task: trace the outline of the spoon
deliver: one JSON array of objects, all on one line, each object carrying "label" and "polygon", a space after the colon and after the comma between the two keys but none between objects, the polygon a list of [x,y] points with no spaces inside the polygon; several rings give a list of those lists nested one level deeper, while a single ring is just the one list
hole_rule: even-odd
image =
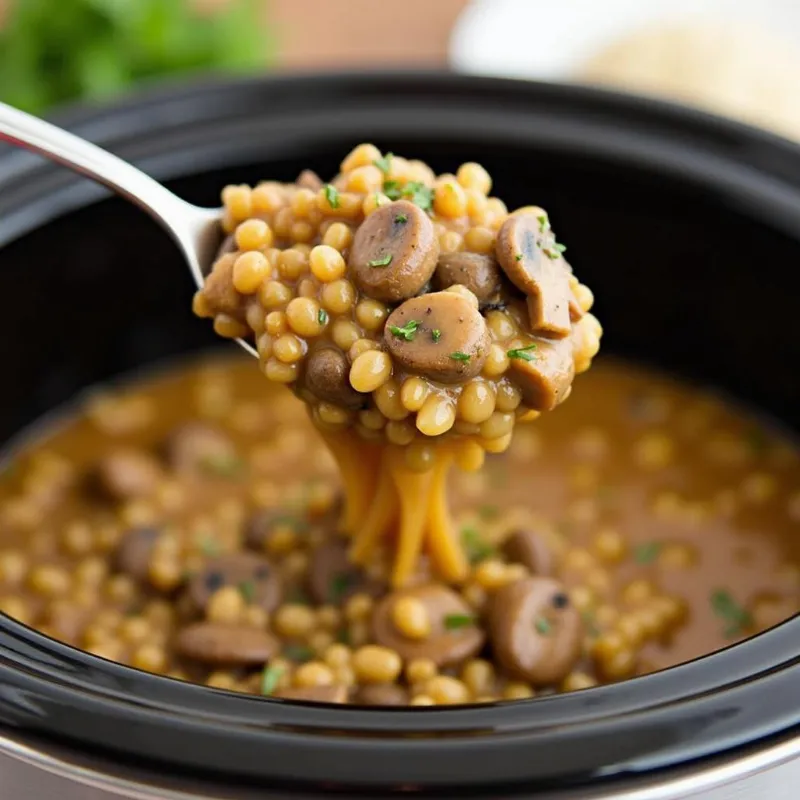
[{"label": "spoon", "polygon": [[[210,272],[221,238],[220,222],[222,215],[221,209],[202,208],[189,204],[139,169],[101,148],[50,123],[0,102],[0,140],[30,150],[71,169],[105,186],[130,201],[149,214],[169,233],[181,251],[198,288],[203,286],[205,276]],[[244,340],[236,339],[237,343],[254,356],[258,353]]]}]

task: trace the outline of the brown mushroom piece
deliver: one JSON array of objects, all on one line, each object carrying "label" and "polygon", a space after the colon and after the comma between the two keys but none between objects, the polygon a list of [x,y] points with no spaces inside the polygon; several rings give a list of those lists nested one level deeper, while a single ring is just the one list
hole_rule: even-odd
[{"label": "brown mushroom piece", "polygon": [[404,687],[398,684],[379,683],[375,684],[365,684],[358,687],[353,695],[352,703],[361,705],[376,706],[404,706],[409,704],[409,691]]},{"label": "brown mushroom piece", "polygon": [[551,578],[533,577],[508,584],[497,591],[492,601],[488,621],[488,631],[495,658],[510,675],[529,682],[536,686],[549,686],[560,682],[571,670],[581,656],[583,627],[580,614],[572,605],[561,583]]},{"label": "brown mushroom piece", "polygon": [[444,291],[423,295],[406,301],[392,312],[386,323],[384,335],[388,349],[395,363],[403,369],[443,383],[452,384],[465,382],[479,374],[486,360],[491,342],[489,331],[483,317],[470,301],[457,293]]},{"label": "brown mushroom piece", "polygon": [[324,346],[313,351],[306,360],[302,383],[304,388],[319,399],[344,408],[357,409],[365,404],[367,396],[353,389],[349,380],[350,365],[346,356],[341,350],[332,346]]},{"label": "brown mushroom piece", "polygon": [[166,446],[168,464],[178,473],[187,474],[195,474],[208,477],[230,477],[237,473],[242,466],[242,462],[239,458],[232,440],[221,430],[202,422],[191,422],[182,426],[171,435]]},{"label": "brown mushroom piece", "polygon": [[316,192],[323,188],[324,183],[317,173],[309,169],[304,169],[299,175],[295,182],[298,188],[302,188],[309,189]]},{"label": "brown mushroom piece", "polygon": [[250,626],[235,625],[201,622],[187,626],[178,632],[175,642],[176,651],[184,657],[207,664],[220,665],[262,665],[280,651],[280,641],[266,631]]},{"label": "brown mushroom piece", "polygon": [[336,684],[331,685],[315,686],[293,688],[287,688],[276,690],[271,696],[276,698],[309,702],[330,703],[335,703],[339,704],[346,703],[348,694],[347,689],[344,685]]},{"label": "brown mushroom piece", "polygon": [[489,303],[497,294],[501,287],[502,276],[494,256],[468,252],[442,253],[439,257],[433,280],[433,284],[435,288],[442,290],[454,285],[462,285],[475,294],[481,304]]},{"label": "brown mushroom piece", "polygon": [[219,260],[224,256],[232,253],[236,253],[238,249],[236,243],[235,234],[228,234],[221,242],[218,250],[216,259]]},{"label": "brown mushroom piece", "polygon": [[117,546],[114,556],[114,564],[116,569],[140,581],[146,581],[148,577],[150,559],[156,542],[160,534],[159,529],[148,527],[130,529],[123,534]]},{"label": "brown mushroom piece", "polygon": [[256,554],[239,552],[222,555],[209,559],[202,570],[192,577],[187,588],[187,595],[197,610],[204,612],[212,595],[219,589],[225,586],[233,586],[239,589],[248,604],[259,606],[270,612],[279,605],[283,595],[283,583],[278,571],[269,560]]},{"label": "brown mushroom piece", "polygon": [[572,338],[556,340],[538,340],[535,350],[525,351],[529,357],[511,358],[509,372],[510,376],[522,393],[524,403],[532,409],[543,411],[553,409],[568,396],[575,374]]},{"label": "brown mushroom piece", "polygon": [[246,322],[246,314],[248,299],[243,295],[237,292],[233,284],[233,267],[237,257],[236,252],[230,252],[220,257],[214,264],[210,274],[205,277],[202,293],[208,307],[213,314],[225,314],[242,323]]},{"label": "brown mushroom piece", "polygon": [[133,449],[118,449],[102,459],[98,465],[96,477],[100,489],[114,500],[125,500],[146,497],[156,490],[163,475],[163,471],[157,459],[147,453]]},{"label": "brown mushroom piece", "polygon": [[380,595],[385,588],[383,584],[367,575],[364,571],[351,562],[348,555],[348,543],[342,539],[335,539],[317,546],[311,554],[308,571],[308,590],[315,601],[321,604],[340,604],[352,596],[361,593],[376,597]]},{"label": "brown mushroom piece", "polygon": [[505,541],[503,547],[504,553],[509,560],[523,565],[535,576],[547,576],[553,573],[553,553],[542,535],[533,530],[527,529],[522,529],[513,532]]},{"label": "brown mushroom piece", "polygon": [[250,517],[245,526],[245,542],[246,546],[258,552],[264,552],[269,549],[269,542],[275,531],[288,527],[300,534],[308,534],[310,527],[308,521],[300,516],[296,516],[273,509],[269,509],[256,512]]},{"label": "brown mushroom piece", "polygon": [[[396,651],[404,661],[420,658],[430,659],[439,667],[455,665],[476,654],[483,647],[485,635],[474,616],[473,610],[459,595],[443,585],[432,584],[393,592],[381,600],[374,609],[372,620],[372,628],[375,641]],[[426,609],[431,625],[430,635],[421,641],[408,638],[397,629],[393,620],[393,607],[400,599],[409,597],[419,600]]]},{"label": "brown mushroom piece", "polygon": [[514,285],[526,294],[531,329],[541,336],[558,339],[567,337],[571,331],[570,320],[570,300],[569,273],[548,229],[543,232],[539,217],[533,213],[512,214],[501,227],[497,237],[496,252],[498,263]]},{"label": "brown mushroom piece", "polygon": [[433,275],[439,254],[439,245],[431,218],[415,204],[405,200],[400,200],[378,208],[357,228],[348,258],[348,265],[358,289],[369,297],[388,302],[398,302],[418,294]]}]

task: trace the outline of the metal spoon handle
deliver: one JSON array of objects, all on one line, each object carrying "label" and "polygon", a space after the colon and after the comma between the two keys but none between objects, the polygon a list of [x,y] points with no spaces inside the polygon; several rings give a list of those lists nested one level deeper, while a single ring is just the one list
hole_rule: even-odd
[{"label": "metal spoon handle", "polygon": [[208,249],[209,229],[213,220],[219,218],[219,211],[198,208],[179,198],[155,180],[137,168],[99,147],[52,124],[0,102],[0,140],[19,146],[44,156],[102,184],[131,201],[149,214],[169,232],[184,252],[196,281],[200,285],[203,281],[198,255]]}]

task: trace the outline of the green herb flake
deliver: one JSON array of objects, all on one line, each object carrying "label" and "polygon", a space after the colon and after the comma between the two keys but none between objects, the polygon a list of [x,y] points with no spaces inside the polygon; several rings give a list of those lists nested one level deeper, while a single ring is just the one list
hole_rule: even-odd
[{"label": "green herb flake", "polygon": [[536,631],[540,634],[544,636],[549,635],[552,630],[552,625],[549,620],[544,617],[537,617],[534,624]]},{"label": "green herb flake", "polygon": [[334,209],[338,208],[340,204],[340,200],[339,191],[331,184],[326,184],[323,191],[326,199],[331,208]]},{"label": "green herb flake", "polygon": [[470,362],[470,356],[467,354],[460,351],[455,351],[457,352],[450,353],[449,356],[451,359],[465,363]]},{"label": "green herb flake", "polygon": [[560,255],[559,251],[555,249],[555,247],[552,248],[548,247],[547,248],[543,248],[542,252],[549,258],[553,260],[559,259]]},{"label": "green herb flake", "polygon": [[392,200],[398,200],[402,198],[403,190],[400,186],[399,182],[395,180],[386,180],[383,185],[383,193]]},{"label": "green herb flake", "polygon": [[739,605],[728,591],[723,589],[718,589],[711,593],[710,601],[713,611],[725,624],[724,635],[729,638],[738,636],[753,626],[753,620],[751,615],[746,609]]},{"label": "green herb flake", "polygon": [[472,615],[464,614],[449,614],[444,617],[444,625],[447,630],[456,630],[475,625],[475,619]]},{"label": "green herb flake", "polygon": [[442,334],[441,330],[437,329],[433,329],[431,332],[431,336],[434,343],[438,343],[440,341]]},{"label": "green herb flake", "polygon": [[475,564],[495,554],[496,550],[493,546],[484,540],[481,534],[476,528],[470,527],[466,527],[461,530],[461,539],[469,562]]},{"label": "green herb flake", "polygon": [[384,156],[374,160],[373,163],[383,174],[388,174],[391,168],[391,161],[393,157],[393,153],[389,152]]},{"label": "green herb flake", "polygon": [[547,213],[536,216],[539,223],[539,227],[540,233],[545,233],[549,227],[549,219]]},{"label": "green herb flake", "polygon": [[246,603],[251,604],[255,597],[255,593],[256,589],[255,584],[252,580],[245,580],[240,582],[238,586],[240,592]]},{"label": "green herb flake", "polygon": [[567,249],[567,247],[566,246],[560,243],[556,242],[554,246],[557,252],[561,254],[565,253]]},{"label": "green herb flake", "polygon": [[351,638],[349,630],[344,628],[337,633],[336,637],[336,641],[341,644],[348,645],[348,647],[351,643]]},{"label": "green herb flake", "polygon": [[401,214],[397,214],[394,218],[394,222],[398,224],[403,224],[407,222],[408,221],[408,217],[406,214],[402,213]]},{"label": "green herb flake", "polygon": [[273,694],[284,672],[284,668],[280,665],[274,666],[266,665],[262,673],[261,680],[261,694],[265,696],[269,696]]},{"label": "green herb flake", "polygon": [[368,267],[386,267],[392,262],[393,258],[393,254],[386,254],[377,259],[372,260],[368,262]]},{"label": "green herb flake", "polygon": [[524,257],[523,253],[519,253],[514,256],[516,262],[522,261],[522,260]]},{"label": "green herb flake", "polygon": [[537,350],[537,344],[531,344],[521,348],[512,349],[507,351],[507,355],[509,359],[516,359],[530,362],[531,361],[538,360],[538,356],[535,355],[530,351]]},{"label": "green herb flake", "polygon": [[282,655],[296,662],[306,662],[313,658],[314,652],[309,646],[293,644],[283,646]]},{"label": "green herb flake", "polygon": [[353,582],[352,577],[349,573],[344,572],[335,575],[332,579],[329,588],[328,595],[331,602],[335,603],[340,601],[351,587]]},{"label": "green herb flake", "polygon": [[327,324],[329,317],[328,312],[324,309],[320,308],[318,315],[318,320],[319,324],[323,325]]},{"label": "green herb flake", "polygon": [[407,198],[416,205],[425,211],[431,211],[433,203],[433,190],[420,182],[408,182],[403,189],[403,196]]},{"label": "green herb flake", "polygon": [[662,543],[657,541],[643,542],[635,547],[633,553],[635,561],[639,564],[646,565],[655,562],[662,548]]},{"label": "green herb flake", "polygon": [[227,478],[234,478],[242,473],[244,466],[242,460],[237,457],[230,455],[209,455],[201,460],[199,466],[208,474],[215,476]]},{"label": "green herb flake", "polygon": [[203,554],[209,557],[214,557],[220,553],[220,545],[217,540],[210,536],[205,536],[200,543],[200,548]]},{"label": "green herb flake", "polygon": [[409,320],[403,327],[393,326],[389,326],[390,332],[395,336],[408,342],[412,341],[421,323],[416,320]]}]

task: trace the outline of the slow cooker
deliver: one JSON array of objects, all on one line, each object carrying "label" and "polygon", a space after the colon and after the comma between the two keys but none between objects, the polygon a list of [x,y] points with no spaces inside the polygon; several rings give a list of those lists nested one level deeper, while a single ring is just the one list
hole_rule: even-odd
[{"label": "slow cooker", "polygon": [[[511,204],[533,196],[555,216],[581,273],[595,290],[606,333],[603,349],[715,387],[795,428],[800,424],[800,344],[795,327],[800,279],[800,148],[767,133],[684,108],[577,87],[420,73],[326,75],[213,82],[158,90],[112,106],[64,113],[58,121],[143,167],[193,203],[213,206],[224,183],[291,178],[305,167],[332,174],[340,154],[361,140],[415,155],[445,171],[470,158],[484,163]],[[3,617],[0,621],[0,787],[7,798],[268,798],[367,797],[616,798],[648,800],[796,797],[800,772],[800,619],[795,618],[739,645],[658,673],[585,692],[482,707],[377,710],[274,702],[173,681],[98,659]],[[191,278],[166,235],[142,213],[76,177],[24,153],[0,154],[0,361],[3,367],[0,437],[12,443],[28,426],[91,386],[160,361],[218,345],[209,327],[190,314]],[[647,292],[633,298],[645,272]]]}]

